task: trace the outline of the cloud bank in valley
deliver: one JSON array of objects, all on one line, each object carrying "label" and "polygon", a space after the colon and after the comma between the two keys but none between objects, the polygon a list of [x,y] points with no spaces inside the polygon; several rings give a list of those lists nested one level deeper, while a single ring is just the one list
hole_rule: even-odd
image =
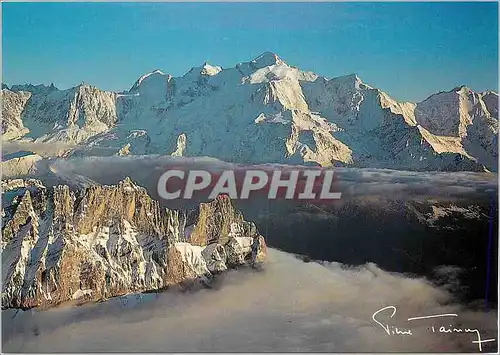
[{"label": "cloud bank in valley", "polygon": [[[271,249],[268,263],[263,271],[241,270],[228,273],[221,280],[215,290],[199,290],[195,292],[168,291],[163,293],[142,295],[142,302],[135,296],[116,298],[103,303],[78,307],[63,307],[40,313],[28,311],[16,314],[14,310],[3,311],[3,346],[5,351],[39,352],[134,351],[169,352],[212,351],[222,352],[295,351],[366,352],[389,351],[403,352],[478,351],[475,334],[446,334],[432,333],[429,327],[440,325],[479,329],[482,339],[496,338],[496,313],[467,309],[455,303],[446,289],[438,289],[425,280],[385,272],[373,264],[352,268],[335,263],[305,263],[289,254]],[[399,327],[412,329],[412,336],[387,335],[382,327],[373,321],[372,316],[377,310],[390,305],[398,307],[394,319],[387,313],[377,316],[385,323]],[[458,317],[431,319],[408,322],[407,318],[442,313],[456,313]],[[497,341],[483,344],[483,350],[496,351]]]},{"label": "cloud bank in valley", "polygon": [[[178,157],[151,155],[150,156],[106,157],[77,157],[69,159],[47,159],[37,162],[37,175],[42,178],[72,185],[80,185],[95,182],[103,184],[113,184],[128,176],[141,185],[147,188],[153,198],[158,198],[157,191],[158,180],[163,173],[169,169],[190,170],[205,170],[216,173],[226,170],[255,169],[264,169],[289,171],[300,167],[288,165],[266,164],[256,166],[228,163],[214,158],[204,157]],[[335,191],[341,191],[343,199],[349,198],[387,196],[396,199],[400,198],[423,199],[433,198],[451,200],[456,200],[472,198],[483,198],[496,193],[498,187],[496,174],[467,172],[420,172],[367,168],[335,168],[336,182]],[[301,165],[300,169],[307,168]]]}]

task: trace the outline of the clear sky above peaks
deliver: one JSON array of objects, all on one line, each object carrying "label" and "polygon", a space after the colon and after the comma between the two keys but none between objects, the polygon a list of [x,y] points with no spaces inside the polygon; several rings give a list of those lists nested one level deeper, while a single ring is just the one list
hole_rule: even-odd
[{"label": "clear sky above peaks", "polygon": [[498,90],[498,6],[496,2],[462,3],[391,3],[2,3],[3,82],[7,84],[53,84],[63,89],[85,82],[106,90],[120,91],[129,89],[139,76],[156,68],[177,77],[206,61],[224,68],[233,67],[239,62],[248,61],[266,51],[276,52],[288,64],[329,77],[355,73],[367,84],[379,88],[399,100],[420,101],[435,92],[449,90],[464,83],[475,91]]}]

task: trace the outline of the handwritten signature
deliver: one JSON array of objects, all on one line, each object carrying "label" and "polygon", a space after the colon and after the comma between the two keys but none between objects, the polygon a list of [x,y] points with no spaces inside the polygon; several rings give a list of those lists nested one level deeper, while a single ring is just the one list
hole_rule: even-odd
[{"label": "handwritten signature", "polygon": [[[413,335],[412,329],[408,328],[403,329],[382,322],[381,319],[387,315],[391,318],[393,318],[397,310],[395,306],[387,306],[373,313],[372,318],[374,322],[381,326],[388,335],[410,336]],[[479,329],[472,328],[460,328],[440,326],[439,328],[432,326],[428,330],[434,333],[475,333],[477,339],[472,341],[473,344],[477,344],[480,352],[482,351],[482,344],[495,341],[497,339],[482,339]],[[435,318],[452,317],[456,317],[459,315],[452,313],[445,314],[439,314],[408,318],[408,322],[426,319]]]}]

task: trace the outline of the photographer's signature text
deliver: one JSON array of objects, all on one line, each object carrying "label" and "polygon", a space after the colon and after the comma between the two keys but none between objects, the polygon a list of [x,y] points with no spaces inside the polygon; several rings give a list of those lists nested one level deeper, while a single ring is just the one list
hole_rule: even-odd
[{"label": "photographer's signature text", "polygon": [[[379,325],[388,335],[405,336],[409,336],[413,335],[411,328],[400,328],[384,323],[384,321],[394,317],[397,311],[396,306],[388,306],[376,311],[372,316],[373,321]],[[475,328],[469,328],[438,326],[433,325],[427,330],[434,333],[470,333],[476,335],[472,343],[477,345],[480,352],[483,350],[482,344],[493,342],[497,339],[482,339],[480,331]],[[452,313],[448,313],[444,314],[439,314],[414,317],[406,319],[410,322],[426,319],[452,317],[456,317],[459,315]]]}]

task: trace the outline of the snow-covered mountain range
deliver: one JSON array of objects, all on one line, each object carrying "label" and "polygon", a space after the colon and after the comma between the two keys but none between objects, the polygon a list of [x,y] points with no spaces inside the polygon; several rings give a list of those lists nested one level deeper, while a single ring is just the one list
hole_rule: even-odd
[{"label": "snow-covered mountain range", "polygon": [[60,143],[74,145],[64,151],[64,155],[121,155],[168,154],[192,156],[212,156],[228,162],[253,163],[319,164],[323,166],[335,165],[413,170],[450,170],[497,171],[498,94],[494,92],[475,92],[464,86],[435,94],[420,103],[398,102],[382,91],[365,84],[355,74],[331,79],[290,66],[274,53],[267,52],[250,61],[241,63],[232,68],[223,68],[206,63],[190,70],[181,77],[174,77],[159,70],[141,76],[128,91],[119,93],[103,91],[86,83],[63,91],[52,86],[16,85],[2,88],[2,133],[4,141]]}]

